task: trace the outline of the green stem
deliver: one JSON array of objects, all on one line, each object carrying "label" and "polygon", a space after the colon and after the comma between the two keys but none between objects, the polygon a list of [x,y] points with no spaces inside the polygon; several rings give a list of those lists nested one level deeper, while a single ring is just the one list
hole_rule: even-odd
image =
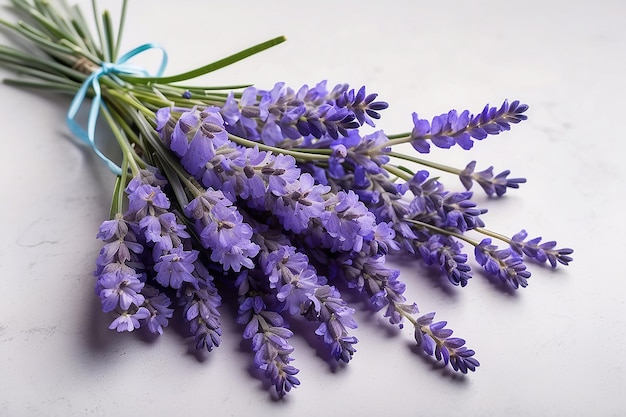
[{"label": "green stem", "polygon": [[394,138],[392,139],[388,137],[391,140],[389,140],[385,142],[380,145],[370,149],[368,151],[369,154],[373,154],[380,153],[381,150],[390,147],[401,144],[410,142],[412,137],[408,136],[402,136],[400,137]]},{"label": "green stem", "polygon": [[[132,95],[128,92],[121,90],[113,88],[114,89],[108,89],[105,91],[103,91],[103,97],[109,96],[109,95],[121,101],[115,103],[119,108],[121,104],[126,104],[135,109],[139,111],[145,116],[154,119],[156,115],[144,105]],[[107,100],[108,103],[111,100]]]},{"label": "green stem", "polygon": [[299,148],[298,146],[297,150],[302,152],[310,154],[323,155],[332,155],[333,151],[332,149],[324,148]]},{"label": "green stem", "polygon": [[26,67],[37,69],[54,74],[66,76],[69,79],[83,82],[87,76],[65,65],[54,62],[49,59],[45,59],[39,58],[31,54],[26,54],[18,50],[0,45],[0,61],[8,62]]},{"label": "green stem", "polygon": [[120,78],[132,84],[145,84],[155,82],[165,84],[174,83],[191,79],[204,75],[230,65],[284,42],[287,39],[283,36],[280,36],[256,45],[217,61],[199,68],[183,73],[166,77],[139,77],[127,75],[120,75]]},{"label": "green stem", "polygon": [[243,146],[250,148],[258,147],[258,149],[271,152],[275,154],[280,154],[280,153],[292,156],[298,160],[303,162],[326,161],[330,159],[330,155],[326,155],[317,153],[312,153],[283,149],[271,146],[258,142],[253,141],[229,134],[229,139],[234,142]]},{"label": "green stem", "polygon": [[[118,127],[119,125],[129,139],[130,137],[130,141],[138,146],[143,149],[143,144],[139,137],[128,123],[120,113],[119,111],[113,111],[112,114]],[[146,168],[148,165],[148,163],[142,159],[132,147],[132,145],[128,144],[132,152],[132,156],[137,165],[141,168]]]},{"label": "green stem", "polygon": [[[157,155],[158,159],[163,163],[162,166],[169,171],[175,174],[194,197],[200,196],[205,191],[199,187],[195,181],[192,181],[190,175],[182,167],[178,161],[174,158],[170,152],[166,150],[161,142],[157,137],[158,135],[150,125],[147,120],[138,114],[133,112],[130,116],[132,117],[135,124],[137,126],[144,138],[151,148]],[[179,202],[182,202],[179,197]]]},{"label": "green stem", "polygon": [[93,19],[95,23],[96,28],[96,32],[99,38],[100,46],[103,49],[99,55],[100,60],[103,60],[109,62],[111,60],[107,60],[106,53],[105,43],[102,30],[100,26],[97,5],[97,0],[92,0]]},{"label": "green stem", "polygon": [[126,173],[128,169],[128,163],[125,158],[122,163],[122,175],[116,177],[111,206],[109,219],[113,219],[117,214],[121,215],[123,208],[124,192],[126,176],[125,172]]},{"label": "green stem", "polygon": [[463,171],[457,168],[419,158],[395,152],[387,152],[387,155],[397,158],[416,163],[421,165],[426,166],[456,175],[460,175]]},{"label": "green stem", "polygon": [[114,49],[116,44],[113,33],[114,33],[112,21],[108,10],[105,10],[102,15],[103,30],[103,34],[105,45],[103,45],[103,48],[106,52],[106,60],[109,62],[115,62],[116,58]]},{"label": "green stem", "polygon": [[[24,66],[20,64],[12,63],[8,61],[4,61],[3,67],[13,70],[17,74],[22,74],[26,75],[43,80],[44,81],[48,81],[56,85],[64,85],[70,87],[75,91],[79,88],[80,84],[66,77],[56,75],[52,73],[34,68]],[[0,62],[2,59],[0,56]]]},{"label": "green stem", "polygon": [[118,28],[115,45],[113,51],[113,56],[116,60],[119,54],[119,53],[123,31],[125,24],[127,8],[127,0],[123,0]]},{"label": "green stem", "polygon": [[464,241],[473,246],[477,247],[480,243],[462,234],[444,229],[438,227],[427,223],[412,219],[403,219],[403,221],[413,224],[419,227],[426,228],[435,232],[442,235],[454,237]]},{"label": "green stem", "polygon": [[12,79],[4,79],[3,83],[13,86],[23,88],[32,88],[42,90],[48,90],[57,92],[61,92],[70,94],[75,94],[76,89],[67,85],[63,83],[45,82],[40,82],[24,80]]},{"label": "green stem", "polygon": [[475,228],[474,230],[487,236],[489,236],[495,238],[504,242],[508,244],[512,244],[512,240],[508,237],[499,233],[487,229],[481,228]]},{"label": "green stem", "polygon": [[96,57],[100,57],[96,43],[89,28],[85,18],[82,14],[81,9],[77,6],[70,7],[65,4],[65,1],[63,1],[66,9],[72,17],[71,21],[73,27],[77,33],[78,37],[81,41],[81,44],[85,46],[85,50],[90,52],[90,54]]},{"label": "green stem", "polygon": [[101,106],[101,112],[105,117],[107,123],[110,127],[118,143],[122,152],[123,157],[127,160],[133,176],[138,175],[140,170],[135,158],[134,152],[125,134],[121,129],[118,124],[109,111],[105,106]]},{"label": "green stem", "polygon": [[391,174],[392,174],[406,181],[410,180],[414,175],[400,168],[393,165],[386,164],[381,166],[384,169]]}]

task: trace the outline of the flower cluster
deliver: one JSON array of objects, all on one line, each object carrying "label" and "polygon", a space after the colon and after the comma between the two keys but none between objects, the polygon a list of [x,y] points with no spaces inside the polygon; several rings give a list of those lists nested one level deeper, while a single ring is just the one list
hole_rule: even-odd
[{"label": "flower cluster", "polygon": [[115,312],[115,318],[109,327],[119,332],[132,331],[145,324],[152,333],[161,334],[173,314],[171,297],[175,298],[183,308],[197,347],[205,347],[209,350],[219,345],[221,333],[218,308],[221,301],[210,274],[199,258],[199,252],[192,247],[190,235],[176,213],[169,210],[171,203],[162,189],[168,182],[151,171],[144,170],[131,180],[125,190],[128,198],[128,208],[124,214],[118,213],[113,220],[104,221],[97,237],[106,242],[96,263],[96,293],[100,298],[104,312]]},{"label": "flower cluster", "polygon": [[[182,87],[178,84],[283,42],[282,36],[196,70],[168,77],[154,76],[123,63],[146,48],[140,47],[117,60],[117,44],[110,27],[93,38],[80,12],[69,17],[56,10],[23,0],[12,0],[17,10],[33,19],[15,26],[0,21],[42,49],[42,58],[10,47],[0,48],[0,64],[12,69],[35,68],[26,73],[40,79],[25,84],[77,93],[68,113],[69,127],[103,159],[117,176],[110,219],[103,222],[96,236],[105,243],[95,263],[95,291],[104,312],[111,316],[110,328],[123,333],[142,328],[161,335],[176,313],[187,324],[190,343],[198,350],[211,351],[221,344],[221,293],[230,291],[242,335],[253,354],[252,365],[280,398],[300,384],[291,340],[299,320],[313,322],[314,332],[333,361],[352,361],[358,341],[351,331],[357,327],[356,313],[342,293],[353,291],[394,326],[411,328],[421,352],[461,373],[475,371],[480,364],[471,348],[431,312],[425,314],[405,296],[407,285],[385,262],[390,254],[418,258],[441,273],[453,286],[466,287],[472,277],[472,263],[511,289],[528,286],[530,275],[525,260],[554,267],[571,263],[573,250],[539,238],[528,239],[525,229],[510,238],[487,228],[483,216],[488,211],[473,202],[472,186],[477,183],[488,196],[501,197],[527,180],[510,176],[509,169],[495,175],[492,167],[476,172],[476,160],[459,169],[419,157],[435,147],[472,149],[475,141],[499,134],[526,119],[527,104],[505,100],[500,107],[485,106],[479,113],[453,110],[426,121],[414,113],[408,131],[390,136],[375,126],[388,104],[362,87],[355,89],[344,83],[328,89],[326,81],[293,89],[280,82],[266,90],[253,87],[237,89]],[[94,126],[99,110],[110,127],[123,155],[118,167],[97,149]],[[87,129],[82,129],[73,119],[84,98],[94,98]],[[457,175],[465,191],[447,189],[432,169]],[[394,152],[398,144],[411,144],[417,155]],[[419,164],[423,169],[409,170],[403,163]]]}]

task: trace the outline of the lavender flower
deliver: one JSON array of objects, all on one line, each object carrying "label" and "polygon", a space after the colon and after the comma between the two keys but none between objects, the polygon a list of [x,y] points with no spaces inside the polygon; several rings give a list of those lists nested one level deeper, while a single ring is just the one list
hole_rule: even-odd
[{"label": "lavender flower", "polygon": [[506,178],[510,174],[509,170],[504,171],[494,177],[492,167],[480,172],[474,172],[476,161],[471,161],[459,175],[459,177],[462,183],[467,190],[471,189],[474,181],[478,183],[482,187],[486,194],[490,196],[494,195],[501,196],[506,193],[507,188],[519,189],[519,184],[527,182],[525,178]]},{"label": "lavender flower", "polygon": [[557,262],[563,265],[567,265],[574,259],[570,256],[573,252],[573,249],[568,248],[554,249],[556,242],[552,241],[545,242],[540,244],[542,238],[538,237],[529,240],[525,240],[528,235],[526,231],[523,230],[513,236],[510,243],[511,247],[517,254],[521,255],[523,254],[541,263],[548,261],[553,268],[557,268]]},{"label": "lavender flower", "polygon": [[299,179],[285,185],[284,191],[275,190],[271,193],[275,196],[274,205],[272,208],[273,213],[280,219],[283,226],[286,230],[296,233],[300,233],[308,228],[309,222],[311,219],[320,217],[325,211],[325,200],[322,196],[329,192],[330,188],[326,186],[316,185],[313,179],[310,175],[305,173],[301,175]]},{"label": "lavender flower", "polygon": [[482,112],[476,115],[470,115],[469,111],[465,110],[460,113],[453,109],[446,114],[435,116],[430,123],[426,120],[418,117],[417,113],[413,113],[413,121],[414,127],[411,135],[412,145],[419,153],[428,153],[430,148],[429,141],[439,148],[449,148],[456,144],[467,150],[473,146],[473,139],[481,140],[490,135],[495,135],[510,129],[510,123],[518,123],[528,118],[523,114],[529,107],[517,101],[509,102],[505,100],[500,108],[485,106]]},{"label": "lavender flower", "polygon": [[221,299],[215,286],[213,278],[209,273],[205,266],[200,262],[196,261],[193,273],[197,280],[197,286],[186,285],[179,290],[179,303],[183,308],[183,315],[185,319],[190,325],[190,330],[194,339],[194,345],[197,350],[203,350],[212,351],[213,348],[219,346],[221,342],[222,331],[221,329],[220,314],[218,308],[221,304]]},{"label": "lavender flower", "polygon": [[[97,261],[95,293],[99,296],[104,312],[115,312],[116,317],[111,324],[110,328],[120,331],[131,331],[139,327],[139,319],[145,318],[142,308],[145,299],[141,292],[144,285],[141,279],[141,273],[143,266],[140,261],[140,255],[144,249],[142,245],[137,243],[135,234],[130,230],[129,225],[122,216],[118,215],[112,220],[103,222],[98,233],[99,238],[107,242],[101,251]],[[137,316],[133,315],[141,310]]]},{"label": "lavender flower", "polygon": [[476,260],[487,272],[498,277],[504,282],[515,288],[527,286],[527,280],[531,275],[519,256],[509,248],[501,249],[491,243],[491,238],[485,238],[476,246],[475,251]]},{"label": "lavender flower", "polygon": [[218,262],[223,266],[224,270],[231,270],[238,272],[243,268],[253,268],[252,260],[258,253],[260,247],[250,241],[252,234],[252,228],[243,221],[243,217],[222,192],[209,189],[203,194],[195,198],[185,208],[185,214],[195,221],[196,228],[200,235],[200,240],[204,248],[211,249],[211,260]]},{"label": "lavender flower", "polygon": [[265,91],[250,87],[245,90],[238,105],[231,94],[227,100],[221,111],[226,123],[226,128],[230,133],[253,140],[260,140],[271,146],[280,146],[284,140],[293,140],[310,135],[318,139],[327,134],[336,139],[339,135],[347,136],[349,131],[366,123],[373,126],[373,120],[380,117],[379,111],[388,107],[387,102],[375,101],[377,94],[366,95],[364,86],[357,93],[346,85],[337,85],[330,93],[326,89],[326,82],[321,82],[311,89],[306,85],[295,91],[278,82],[273,89]]},{"label": "lavender flower", "polygon": [[170,308],[171,300],[165,294],[161,293],[155,288],[150,286],[145,286],[143,292],[146,297],[144,305],[147,310],[149,311],[150,315],[147,319],[147,325],[150,332],[159,335],[163,333],[163,328],[167,327],[171,318],[172,318],[174,310]]},{"label": "lavender flower", "polygon": [[355,116],[361,126],[367,124],[373,127],[375,123],[370,119],[380,119],[380,115],[379,111],[388,108],[388,103],[380,101],[376,102],[377,94],[372,94],[366,95],[366,89],[363,85],[356,94],[354,89],[345,92],[336,99],[336,105],[341,108],[344,107],[348,108]]},{"label": "lavender flower", "polygon": [[271,252],[265,252],[264,260],[260,262],[263,269],[269,280],[269,287],[277,290],[276,298],[280,302],[286,303],[284,309],[288,311],[291,315],[301,313],[302,307],[309,299],[320,285],[320,281],[324,282],[324,279],[319,279],[316,272],[309,264],[308,257],[304,254],[296,251],[295,247],[288,245],[284,245]]},{"label": "lavender flower", "polygon": [[416,342],[426,354],[433,356],[438,360],[442,360],[446,366],[449,362],[454,370],[466,373],[469,371],[475,371],[480,364],[474,357],[475,352],[465,346],[465,340],[460,338],[452,337],[453,331],[446,328],[447,322],[443,321],[433,323],[435,313],[429,313],[416,320],[414,333]]},{"label": "lavender flower", "polygon": [[123,332],[125,331],[130,332],[140,327],[141,325],[140,320],[144,320],[150,317],[150,312],[144,307],[140,307],[136,312],[132,313],[128,311],[122,311],[114,320],[109,327],[109,329],[114,329],[119,332]]},{"label": "lavender flower", "polygon": [[461,252],[462,245],[448,236],[437,234],[427,235],[429,239],[424,242],[416,243],[419,248],[420,254],[427,265],[436,265],[445,273],[449,281],[454,285],[459,285],[463,287],[467,285],[468,281],[471,277],[471,269],[467,263],[468,256]]},{"label": "lavender flower", "polygon": [[479,216],[487,212],[487,210],[477,208],[475,203],[469,200],[472,196],[472,192],[452,193],[444,190],[443,186],[435,179],[428,179],[429,173],[425,171],[419,171],[413,178],[401,187],[400,192],[411,191],[414,196],[408,207],[408,211],[404,218],[424,222],[440,228],[462,233],[477,227],[483,227],[484,223]]},{"label": "lavender flower", "polygon": [[303,314],[308,320],[321,322],[315,332],[317,335],[322,336],[325,343],[331,346],[331,354],[337,361],[349,362],[356,351],[353,345],[357,343],[358,339],[353,336],[349,336],[348,328],[354,329],[358,326],[353,318],[354,309],[348,307],[337,289],[328,285],[317,287],[312,297],[308,301],[309,305],[306,309]]},{"label": "lavender flower", "polygon": [[167,254],[160,257],[158,262],[153,266],[156,273],[156,281],[164,287],[180,288],[183,282],[196,283],[197,279],[192,274],[195,267],[194,264],[198,256],[198,251],[184,251],[181,246],[174,248]]},{"label": "lavender flower", "polygon": [[144,283],[140,281],[138,276],[123,270],[127,268],[121,268],[114,272],[106,272],[98,277],[97,291],[101,299],[104,312],[111,312],[119,307],[123,310],[128,310],[133,305],[140,307],[144,301],[144,297],[141,293]]},{"label": "lavender flower", "polygon": [[253,362],[255,367],[262,372],[264,377],[272,383],[278,396],[282,397],[301,382],[295,376],[299,371],[289,363],[293,360],[290,356],[294,349],[287,340],[294,334],[286,326],[285,322],[281,315],[268,309],[262,297],[258,295],[254,296],[249,290],[263,284],[255,280],[247,271],[243,271],[237,280],[240,296],[237,323],[245,325],[243,337],[252,341],[252,349],[255,353]]},{"label": "lavender flower", "polygon": [[[330,143],[329,146],[334,151],[329,160],[328,174],[332,179],[339,180],[344,179],[351,172],[354,176],[353,180],[355,188],[364,189],[370,185],[368,178],[369,176],[379,174],[383,172],[382,166],[389,162],[389,158],[385,153],[384,145],[388,140],[387,136],[381,131],[361,137],[357,131],[351,131],[347,136],[339,138]],[[321,143],[315,145],[319,147]]]},{"label": "lavender flower", "polygon": [[324,225],[328,234],[331,238],[330,250],[334,252],[340,251],[349,252],[360,252],[363,250],[364,242],[371,241],[374,237],[374,229],[376,225],[375,218],[359,200],[357,195],[352,191],[344,192],[342,191],[336,194],[336,199],[326,204],[334,204],[333,210],[324,211]]},{"label": "lavender flower", "polygon": [[259,260],[259,264],[268,279],[268,293],[275,294],[276,303],[271,303],[271,298],[265,297],[265,303],[272,305],[280,311],[287,311],[292,315],[300,314],[309,320],[321,322],[315,333],[323,338],[324,342],[331,347],[331,355],[337,360],[348,362],[356,350],[352,346],[357,343],[357,339],[349,335],[348,328],[356,329],[357,325],[353,318],[354,310],[348,307],[337,289],[326,284],[326,278],[319,276],[311,264],[309,258],[290,244],[289,239],[282,233],[257,224],[259,232],[255,237],[262,249]]},{"label": "lavender flower", "polygon": [[[214,65],[171,77],[161,77],[164,63],[156,76],[138,80],[148,74],[123,63],[147,47],[143,45],[113,62],[84,59],[108,52],[121,41],[99,30],[98,36],[67,29],[89,27],[78,12],[68,16],[54,8],[46,8],[44,20],[37,4],[12,0],[27,17],[25,26],[0,23],[23,34],[46,33],[46,37],[26,36],[41,51],[38,70],[27,72],[39,81],[18,84],[78,90],[68,113],[68,127],[100,157],[117,176],[112,208],[113,218],[101,224],[97,235],[104,243],[96,262],[95,290],[104,311],[114,316],[109,328],[125,333],[143,327],[153,334],[162,334],[177,308],[181,311],[195,348],[210,351],[221,344],[220,299],[215,278],[223,279],[223,288],[235,287],[238,298],[237,320],[254,353],[253,365],[281,396],[300,384],[292,357],[290,321],[303,318],[318,323],[315,331],[337,361],[351,361],[358,340],[348,332],[356,327],[354,312],[337,289],[341,280],[362,296],[393,325],[413,324],[416,342],[425,353],[465,374],[480,365],[463,339],[455,337],[445,321],[434,322],[434,312],[418,317],[418,305],[407,301],[399,272],[385,266],[386,255],[395,252],[417,256],[443,273],[453,285],[465,287],[472,275],[461,240],[473,246],[476,261],[488,272],[514,288],[525,287],[530,276],[522,257],[554,266],[571,262],[572,248],[557,249],[555,241],[541,242],[541,238],[528,239],[524,230],[510,238],[486,229],[481,216],[487,211],[473,203],[470,188],[477,182],[489,196],[502,196],[510,188],[518,188],[525,178],[511,178],[508,170],[495,175],[492,167],[476,173],[474,160],[462,170],[391,150],[394,145],[409,143],[420,153],[428,153],[432,144],[441,148],[472,148],[474,141],[509,130],[511,125],[526,119],[526,104],[505,101],[499,108],[487,106],[478,114],[453,110],[425,121],[414,112],[411,132],[389,136],[380,130],[367,135],[358,130],[365,125],[373,127],[388,104],[362,88],[352,89],[345,83],[328,90],[326,81],[294,90],[279,82],[268,90],[249,87],[240,92],[185,86],[185,78],[252,54],[285,39],[279,38],[254,46]],[[93,132],[99,108],[106,109],[106,118],[120,145],[122,160],[120,168],[98,150]],[[412,172],[404,161],[458,175],[467,192],[452,192],[427,171]],[[0,46],[0,62],[16,70],[32,66],[32,53]],[[94,101],[86,131],[73,118],[87,95]],[[474,232],[490,236],[479,243],[469,236]],[[76,84],[76,70],[86,76],[83,86]],[[510,245],[502,249],[491,243],[491,237]],[[173,106],[155,111],[160,102]]]}]

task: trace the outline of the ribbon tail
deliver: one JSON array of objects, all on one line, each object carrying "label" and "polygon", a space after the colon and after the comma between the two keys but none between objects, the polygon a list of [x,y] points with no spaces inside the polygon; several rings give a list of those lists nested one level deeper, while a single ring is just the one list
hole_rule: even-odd
[{"label": "ribbon tail", "polygon": [[[95,128],[101,102],[101,91],[97,80],[99,73],[92,73],[78,91],[71,103],[66,116],[66,123],[71,132],[82,142],[91,148],[96,154],[107,166],[115,175],[121,175],[121,168],[101,152],[95,144]],[[88,126],[86,131],[75,119],[76,115],[84,102],[90,83],[95,92],[89,112]]]}]

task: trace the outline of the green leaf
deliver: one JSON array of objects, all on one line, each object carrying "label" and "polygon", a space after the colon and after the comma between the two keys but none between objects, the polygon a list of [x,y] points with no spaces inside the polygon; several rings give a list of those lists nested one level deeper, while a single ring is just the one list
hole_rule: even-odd
[{"label": "green leaf", "polygon": [[189,80],[209,73],[225,67],[249,57],[286,41],[285,36],[280,36],[253,46],[244,50],[207,65],[188,72],[166,77],[140,77],[121,75],[119,77],[128,82],[134,84],[144,84],[156,82],[166,84]]}]

